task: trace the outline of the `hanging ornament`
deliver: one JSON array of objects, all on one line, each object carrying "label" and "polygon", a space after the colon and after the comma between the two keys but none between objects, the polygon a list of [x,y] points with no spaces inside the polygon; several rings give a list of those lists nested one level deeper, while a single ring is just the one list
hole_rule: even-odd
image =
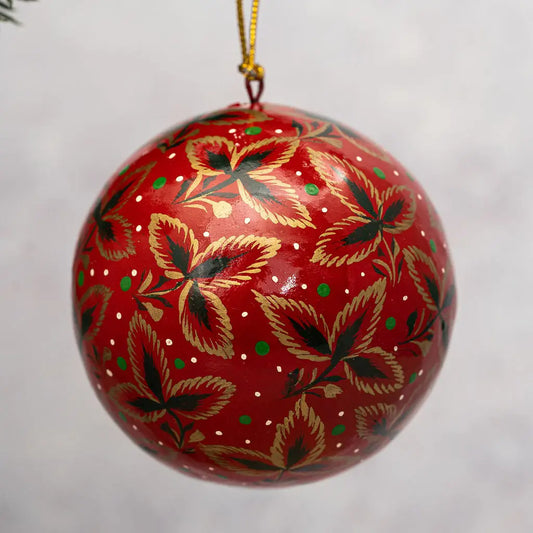
[{"label": "hanging ornament", "polygon": [[255,61],[255,35],[258,2],[254,0],[249,49],[246,45],[242,3],[238,2],[243,61],[240,67],[252,102],[204,114],[173,128],[146,145],[110,180],[92,208],[80,236],[74,263],[73,299],[76,333],[86,370],[101,403],[126,434],[151,455],[182,472],[213,481],[264,486],[297,484],[324,478],[360,462],[387,444],[409,420],[434,382],[443,361],[455,313],[454,278],[443,230],[428,195],[397,160],[365,137],[335,121],[293,108],[259,103],[265,72]]}]

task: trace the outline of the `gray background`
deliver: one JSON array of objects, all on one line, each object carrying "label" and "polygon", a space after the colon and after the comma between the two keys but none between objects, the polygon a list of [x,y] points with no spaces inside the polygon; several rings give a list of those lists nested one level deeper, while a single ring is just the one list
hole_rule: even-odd
[{"label": "gray background", "polygon": [[58,0],[18,5],[24,28],[0,27],[0,298],[0,531],[5,532],[334,532],[533,532],[532,324],[531,293],[533,179],[531,165],[533,110],[533,3],[529,0],[410,0],[264,1],[260,23],[259,59],[268,70],[265,100],[289,104],[334,117],[367,134],[394,153],[422,181],[444,220],[456,265],[460,307],[447,363],[433,392],[416,418],[390,447],[354,470],[323,482],[294,489],[256,491],[212,485],[186,478],[164,467],[133,446],[104,413],[85,378],[71,330],[69,291],[70,264],[78,227],[105,180],[133,150],[155,134],[180,120],[245,98],[242,82],[235,69],[239,59],[233,0],[135,2],[131,0]]}]

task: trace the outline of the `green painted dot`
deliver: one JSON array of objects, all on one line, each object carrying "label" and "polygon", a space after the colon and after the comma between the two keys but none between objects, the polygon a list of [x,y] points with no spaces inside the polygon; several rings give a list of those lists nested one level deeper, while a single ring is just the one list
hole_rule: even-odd
[{"label": "green painted dot", "polygon": [[258,341],[255,347],[255,350],[258,355],[264,356],[268,354],[270,350],[270,347],[268,343],[264,341]]},{"label": "green painted dot", "polygon": [[248,425],[251,424],[252,420],[250,416],[246,415],[241,415],[239,418],[239,422],[244,425]]},{"label": "green painted dot", "polygon": [[411,375],[409,379],[409,383],[413,383],[416,379],[417,378],[417,374],[416,372],[412,374]]},{"label": "green painted dot", "polygon": [[436,244],[434,240],[432,239],[430,239],[429,244],[432,251],[433,252],[435,253],[437,250]]},{"label": "green painted dot", "polygon": [[182,359],[178,358],[177,357],[174,361],[174,366],[178,369],[182,369],[185,367],[185,363]]},{"label": "green painted dot", "polygon": [[124,174],[128,171],[129,167],[129,165],[127,165],[127,166],[123,168],[119,174],[119,176],[120,176]]},{"label": "green painted dot", "polygon": [[314,196],[318,195],[319,191],[319,189],[317,185],[310,183],[305,185],[305,189],[306,193],[312,196]]},{"label": "green painted dot", "polygon": [[257,135],[261,133],[262,132],[262,128],[257,126],[253,126],[245,129],[245,133],[248,135]]},{"label": "green painted dot", "polygon": [[328,284],[324,283],[321,283],[317,288],[317,293],[322,297],[326,297],[330,295],[331,291],[331,290]]},{"label": "green painted dot", "polygon": [[118,413],[120,418],[125,422],[127,422],[127,419],[125,415],[123,414],[125,413],[120,412]]},{"label": "green painted dot", "polygon": [[377,177],[381,179],[385,179],[386,177],[384,171],[377,167],[374,167],[373,170]]},{"label": "green painted dot", "polygon": [[342,434],[345,430],[347,428],[343,425],[341,424],[336,426],[332,429],[332,430],[331,434],[335,436]]},{"label": "green painted dot", "polygon": [[154,189],[160,189],[165,185],[167,180],[166,177],[159,177],[154,181],[153,186]]},{"label": "green painted dot", "polygon": [[390,317],[386,319],[385,325],[388,330],[391,330],[395,328],[396,324],[396,320],[394,317]]},{"label": "green painted dot", "polygon": [[126,276],[122,278],[120,282],[120,287],[122,290],[123,291],[127,291],[131,288],[132,284],[132,281],[130,277]]},{"label": "green painted dot", "polygon": [[79,287],[82,287],[84,283],[84,272],[82,271],[80,271],[78,275],[77,282]]},{"label": "green painted dot", "polygon": [[127,364],[126,360],[122,357],[118,357],[117,359],[117,363],[118,367],[122,370],[126,370],[127,366]]}]

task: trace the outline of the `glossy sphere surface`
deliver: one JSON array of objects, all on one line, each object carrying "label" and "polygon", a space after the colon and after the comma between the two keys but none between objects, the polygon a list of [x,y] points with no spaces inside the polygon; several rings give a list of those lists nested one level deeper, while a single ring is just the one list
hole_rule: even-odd
[{"label": "glossy sphere surface", "polygon": [[74,263],[73,298],[76,333],[86,370],[99,399],[124,433],[150,454],[182,472],[208,480],[245,485],[297,484],[323,478],[356,464],[388,443],[409,419],[430,388],[442,364],[456,309],[453,273],[438,216],[423,189],[394,158],[367,139],[334,121],[294,109],[266,104],[255,109],[236,105],[179,125],[142,148],[106,185],[82,228]]}]

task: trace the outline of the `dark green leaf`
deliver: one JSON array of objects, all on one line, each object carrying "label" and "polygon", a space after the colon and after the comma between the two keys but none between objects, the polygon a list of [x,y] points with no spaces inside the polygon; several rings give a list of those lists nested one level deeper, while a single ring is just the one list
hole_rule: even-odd
[{"label": "dark green leaf", "polygon": [[211,328],[206,300],[198,286],[197,283],[194,283],[189,292],[187,300],[188,304],[189,310],[193,316],[195,316],[200,324],[207,329],[211,331]]},{"label": "dark green leaf", "polygon": [[166,238],[167,242],[172,258],[172,262],[182,273],[186,274],[188,270],[188,266],[190,254],[186,249],[176,242],[174,242],[167,234]]},{"label": "dark green leaf", "polygon": [[367,193],[363,187],[356,184],[346,176],[343,176],[344,181],[348,186],[358,204],[374,218],[377,218],[377,214],[375,210],[371,200]]},{"label": "dark green leaf", "polygon": [[387,274],[382,271],[376,266],[373,264],[372,263],[372,267],[375,272],[379,275],[386,277],[387,277]]},{"label": "dark green leaf", "polygon": [[137,298],[134,298],[136,302],[137,306],[137,308],[141,311],[146,311],[147,309],[145,305]]},{"label": "dark green leaf", "polygon": [[394,254],[396,246],[396,241],[393,236],[393,238],[391,240],[391,252]]},{"label": "dark green leaf", "polygon": [[296,439],[293,445],[289,447],[287,455],[287,462],[286,467],[290,468],[296,464],[304,459],[309,453],[309,449],[305,447],[304,442],[304,436],[300,434]]},{"label": "dark green leaf", "polygon": [[249,172],[255,170],[260,167],[264,159],[269,156],[272,152],[272,150],[265,150],[267,151],[253,153],[245,157],[240,164],[238,168],[238,172]]},{"label": "dark green leaf", "polygon": [[343,380],[346,379],[340,376],[334,375],[332,376],[328,376],[322,379],[322,381],[327,382],[338,382]]},{"label": "dark green leaf", "polygon": [[242,458],[235,457],[231,457],[232,460],[250,469],[260,471],[277,471],[281,470],[277,466],[269,464],[256,460],[250,460]]},{"label": "dark green leaf", "polygon": [[170,281],[170,278],[165,277],[167,276],[160,275],[159,279],[157,283],[152,289],[152,290],[156,290],[167,282]]},{"label": "dark green leaf", "polygon": [[397,270],[398,275],[400,274],[404,263],[404,258],[403,255],[399,262]]},{"label": "dark green leaf", "polygon": [[384,251],[383,251],[381,246],[379,246],[377,251],[378,255],[378,257],[384,257],[385,255]]},{"label": "dark green leaf", "polygon": [[201,405],[202,401],[210,396],[210,394],[189,394],[185,395],[171,397],[166,403],[166,407],[170,409],[174,409],[187,412],[191,412],[194,411]]},{"label": "dark green leaf", "polygon": [[174,197],[174,202],[183,195],[184,195],[192,183],[192,179],[188,179],[184,181],[183,182],[175,198]]},{"label": "dark green leaf", "polygon": [[345,361],[355,373],[356,375],[360,377],[373,379],[378,378],[384,379],[388,377],[368,359],[362,356],[358,356],[353,358],[345,359]]},{"label": "dark green leaf", "polygon": [[210,166],[224,174],[231,174],[232,170],[231,164],[228,158],[225,154],[221,153],[216,153],[206,150],[206,153],[208,160]]},{"label": "dark green leaf", "polygon": [[134,400],[129,401],[128,404],[129,404],[147,413],[158,411],[164,408],[160,403],[148,398],[144,397],[139,397]]},{"label": "dark green leaf", "polygon": [[322,333],[317,328],[310,324],[300,323],[290,317],[287,317],[297,333],[307,346],[324,355],[330,355],[331,351],[328,342]]},{"label": "dark green leaf", "polygon": [[439,306],[439,301],[440,297],[439,290],[437,284],[434,279],[424,276],[424,278],[426,282],[427,287],[431,297],[437,306]]},{"label": "dark green leaf", "polygon": [[99,235],[102,240],[107,241],[115,241],[115,237],[113,227],[113,225],[111,221],[101,219],[97,219],[96,221]]},{"label": "dark green leaf", "polygon": [[168,308],[172,308],[173,307],[171,303],[167,300],[161,296],[157,295],[155,295],[145,294],[144,297],[153,299],[158,301]]},{"label": "dark green leaf", "polygon": [[221,273],[234,261],[243,255],[244,253],[231,257],[221,256],[209,258],[209,259],[199,265],[189,273],[189,278],[196,279],[210,279]]},{"label": "dark green leaf", "polygon": [[144,358],[143,362],[145,378],[147,384],[150,389],[159,400],[162,404],[164,401],[162,389],[161,378],[159,372],[155,366],[152,356],[143,344],[143,350]]},{"label": "dark green leaf", "polygon": [[366,311],[349,326],[344,331],[338,338],[333,357],[331,362],[337,362],[349,355],[356,341],[357,336],[365,316]]},{"label": "dark green leaf", "polygon": [[112,209],[117,206],[120,200],[126,191],[130,188],[133,183],[133,181],[128,184],[122,189],[113,194],[109,201],[105,206],[101,214],[103,216]]},{"label": "dark green leaf", "polygon": [[409,336],[411,335],[414,329],[418,316],[418,311],[414,310],[409,316],[407,319],[408,335]]},{"label": "dark green leaf", "polygon": [[382,418],[381,420],[377,420],[373,426],[371,430],[372,434],[382,436],[387,436],[388,432],[388,429],[387,422],[386,418]]},{"label": "dark green leaf", "polygon": [[399,199],[392,203],[387,209],[383,217],[384,222],[389,223],[393,222],[401,213],[405,203],[405,200]]},{"label": "dark green leaf", "polygon": [[455,296],[455,285],[451,285],[446,294],[443,302],[442,309],[444,309],[452,304],[453,300]]},{"label": "dark green leaf", "polygon": [[209,194],[211,198],[215,197],[222,198],[228,198],[230,199],[235,198],[239,196],[237,193],[225,192],[216,192],[216,193]]},{"label": "dark green leaf", "polygon": [[447,348],[449,343],[449,328],[447,322],[443,320],[441,320],[441,337],[444,348]]},{"label": "dark green leaf", "polygon": [[297,132],[298,132],[298,136],[301,136],[303,132],[303,126],[299,123],[297,121],[293,120],[292,125],[292,127],[296,128]]},{"label": "dark green leaf", "polygon": [[361,139],[360,135],[350,128],[338,123],[335,123],[336,127],[343,133],[347,136],[357,140]]},{"label": "dark green leaf", "polygon": [[243,185],[252,196],[262,202],[272,202],[281,205],[281,202],[277,200],[275,196],[273,196],[269,188],[263,183],[253,179],[246,175],[244,175],[239,178]]},{"label": "dark green leaf", "polygon": [[97,306],[96,305],[87,309],[82,313],[81,318],[81,335],[84,336],[89,330],[93,322],[94,316],[93,318],[94,312]]},{"label": "dark green leaf", "polygon": [[359,227],[347,236],[342,239],[344,246],[371,241],[377,236],[379,229],[379,222],[372,221]]},{"label": "dark green leaf", "polygon": [[202,183],[202,190],[204,190],[210,185],[212,181],[216,179],[217,176],[209,176],[205,178]]},{"label": "dark green leaf", "polygon": [[140,448],[151,455],[158,455],[159,452],[148,447],[143,445],[139,445]]}]

